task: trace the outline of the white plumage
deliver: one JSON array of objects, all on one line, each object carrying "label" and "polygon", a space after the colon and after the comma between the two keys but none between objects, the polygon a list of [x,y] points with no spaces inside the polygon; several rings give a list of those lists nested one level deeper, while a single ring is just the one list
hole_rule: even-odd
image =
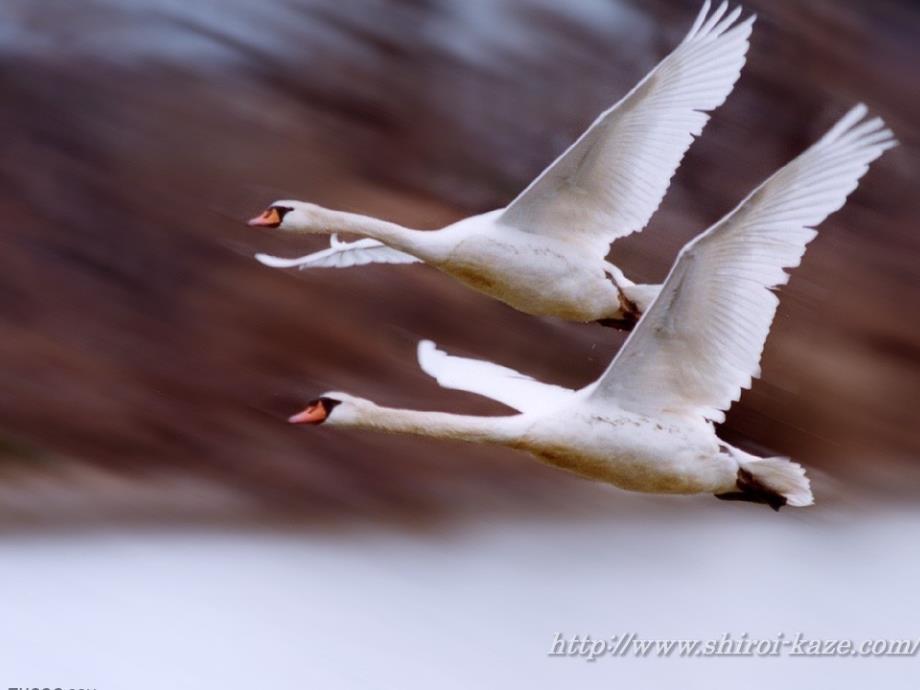
[{"label": "white plumage", "polygon": [[640,413],[698,415],[714,421],[723,421],[724,413],[759,374],[759,359],[779,301],[770,289],[785,284],[789,276],[784,270],[798,265],[807,245],[817,234],[814,227],[843,205],[872,161],[897,143],[880,118],[863,121],[867,109],[861,103],[844,116],[822,139],[759,186],[737,208],[682,249],[658,297],[596,386],[595,397],[616,399],[617,404]]},{"label": "white plumage", "polygon": [[418,344],[417,356],[420,368],[445,388],[470,392],[493,399],[521,412],[544,412],[570,401],[575,391],[562,387],[543,383],[509,368],[486,361],[452,356],[438,349],[432,341],[424,340]]},{"label": "white plumage", "polygon": [[643,229],[663,199],[671,180],[689,146],[709,120],[707,112],[723,104],[742,70],[755,15],[734,26],[741,13],[740,6],[723,19],[729,5],[724,2],[707,18],[710,3],[706,2],[684,41],[621,100],[599,116],[589,129],[506,208],[498,222],[537,234],[579,240],[605,256],[612,241]]},{"label": "white plumage", "polygon": [[254,255],[257,260],[267,266],[277,268],[344,268],[372,263],[405,264],[421,262],[419,258],[392,248],[376,240],[366,238],[351,242],[340,241],[334,232],[330,237],[330,248],[294,259],[285,259],[261,253]]}]

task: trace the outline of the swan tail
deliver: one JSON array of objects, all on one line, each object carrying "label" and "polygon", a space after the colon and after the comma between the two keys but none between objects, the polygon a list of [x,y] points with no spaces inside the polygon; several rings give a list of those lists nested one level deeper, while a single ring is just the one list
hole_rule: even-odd
[{"label": "swan tail", "polygon": [[739,468],[736,485],[737,491],[715,495],[722,500],[740,500],[767,504],[775,510],[783,506],[802,507],[810,505],[814,502],[809,480],[803,467],[787,458],[780,457],[762,458],[750,457],[739,460]]}]

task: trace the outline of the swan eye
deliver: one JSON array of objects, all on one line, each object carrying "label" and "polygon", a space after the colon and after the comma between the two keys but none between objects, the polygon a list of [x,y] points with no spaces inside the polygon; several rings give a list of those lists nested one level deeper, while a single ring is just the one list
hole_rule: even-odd
[{"label": "swan eye", "polygon": [[333,409],[342,403],[343,401],[327,397],[322,397],[318,399],[319,403],[323,405],[326,411],[327,415],[330,414]]},{"label": "swan eye", "polygon": [[283,220],[287,213],[293,211],[293,207],[279,206],[273,206],[268,210],[274,210],[277,215],[279,224]]}]

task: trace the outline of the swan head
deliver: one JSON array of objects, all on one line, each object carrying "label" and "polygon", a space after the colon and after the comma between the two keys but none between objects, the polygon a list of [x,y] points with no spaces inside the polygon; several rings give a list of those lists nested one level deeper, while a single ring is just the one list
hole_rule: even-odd
[{"label": "swan head", "polygon": [[271,204],[259,215],[249,220],[248,225],[252,227],[293,231],[308,232],[313,230],[322,231],[323,221],[322,208],[316,205],[292,200],[280,200]]},{"label": "swan head", "polygon": [[300,412],[292,416],[287,420],[292,424],[302,424],[317,425],[327,423],[334,425],[347,425],[358,421],[365,409],[374,405],[370,402],[341,392],[327,392],[311,402]]}]

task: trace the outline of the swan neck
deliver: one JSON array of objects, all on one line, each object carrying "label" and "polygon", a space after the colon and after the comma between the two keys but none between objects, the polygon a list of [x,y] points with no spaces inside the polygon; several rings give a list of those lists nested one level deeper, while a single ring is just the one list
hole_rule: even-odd
[{"label": "swan neck", "polygon": [[521,435],[516,422],[519,416],[487,417],[381,407],[375,405],[368,409],[350,425],[352,426],[392,433],[405,434],[478,443],[506,445],[512,444]]},{"label": "swan neck", "polygon": [[417,249],[419,236],[424,233],[394,223],[364,215],[339,211],[326,211],[323,225],[327,232],[334,233],[350,233],[377,240],[391,247],[411,253]]}]

